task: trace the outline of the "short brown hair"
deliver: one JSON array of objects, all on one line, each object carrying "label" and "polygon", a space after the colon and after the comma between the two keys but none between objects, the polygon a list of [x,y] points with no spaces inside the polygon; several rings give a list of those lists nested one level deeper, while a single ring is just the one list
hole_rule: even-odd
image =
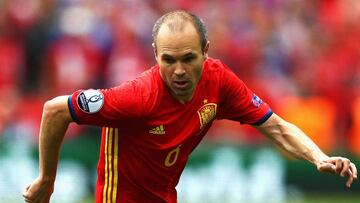
[{"label": "short brown hair", "polygon": [[165,14],[158,19],[154,24],[152,32],[153,42],[156,47],[156,39],[161,26],[165,23],[169,21],[174,19],[178,19],[182,21],[190,22],[195,28],[198,34],[200,39],[200,43],[202,51],[204,51],[207,41],[208,41],[207,30],[202,20],[197,16],[189,12],[182,10],[175,10],[177,11],[172,11]]}]

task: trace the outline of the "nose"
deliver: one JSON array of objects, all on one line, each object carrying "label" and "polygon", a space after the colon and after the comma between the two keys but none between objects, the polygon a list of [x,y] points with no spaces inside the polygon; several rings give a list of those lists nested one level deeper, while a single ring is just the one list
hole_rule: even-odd
[{"label": "nose", "polygon": [[182,63],[180,62],[178,62],[175,67],[174,74],[179,77],[183,76],[183,74],[184,76],[186,72],[184,67]]}]

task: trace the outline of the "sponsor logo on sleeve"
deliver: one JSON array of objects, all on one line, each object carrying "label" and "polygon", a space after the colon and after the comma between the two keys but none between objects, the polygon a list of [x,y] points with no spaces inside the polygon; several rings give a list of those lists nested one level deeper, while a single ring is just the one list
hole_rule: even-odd
[{"label": "sponsor logo on sleeve", "polygon": [[91,90],[86,90],[81,92],[78,96],[77,99],[77,103],[79,107],[83,112],[88,113],[95,113],[99,111],[102,107],[104,102],[104,97],[101,91],[97,90],[89,89]]},{"label": "sponsor logo on sleeve", "polygon": [[252,99],[252,104],[257,108],[259,108],[262,103],[262,101],[258,96],[254,94],[253,98]]}]

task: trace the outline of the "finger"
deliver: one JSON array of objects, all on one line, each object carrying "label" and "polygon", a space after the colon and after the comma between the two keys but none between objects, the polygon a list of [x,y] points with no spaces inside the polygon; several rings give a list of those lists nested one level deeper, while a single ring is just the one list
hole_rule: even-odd
[{"label": "finger", "polygon": [[22,196],[23,196],[25,200],[27,200],[32,201],[33,199],[27,190],[26,192],[24,192]]},{"label": "finger", "polygon": [[38,192],[34,193],[31,188],[30,185],[28,188],[27,186],[27,191],[23,194],[23,198],[24,197],[26,202],[36,202],[35,200],[39,197],[40,193]]},{"label": "finger", "polygon": [[24,201],[28,203],[34,202],[34,199],[30,198],[32,199],[25,197]]},{"label": "finger", "polygon": [[349,167],[352,173],[354,178],[357,179],[357,169],[354,163],[350,163],[350,166]]},{"label": "finger", "polygon": [[351,171],[349,170],[348,169],[349,173],[349,177],[346,183],[346,186],[350,188],[354,178],[353,179],[353,175]]},{"label": "finger", "polygon": [[34,202],[34,201],[27,199],[25,199],[25,202],[30,203]]},{"label": "finger", "polygon": [[341,158],[340,158],[335,161],[336,171],[338,173],[340,173],[343,166],[343,162]]},{"label": "finger", "polygon": [[30,183],[28,186],[26,186],[23,192],[23,196],[25,197],[26,196],[31,185]]},{"label": "finger", "polygon": [[29,195],[24,194],[22,195],[26,203],[27,202],[32,202],[33,200],[33,198],[29,197]]},{"label": "finger", "polygon": [[318,168],[319,171],[323,172],[334,173],[336,172],[336,168],[335,165],[334,165],[330,163],[324,163],[326,162],[322,163],[321,164]]},{"label": "finger", "polygon": [[343,159],[342,164],[342,169],[340,173],[340,176],[344,177],[344,176],[348,174],[349,170],[350,162],[348,159]]},{"label": "finger", "polygon": [[24,201],[27,202],[34,202],[34,199],[25,198]]}]

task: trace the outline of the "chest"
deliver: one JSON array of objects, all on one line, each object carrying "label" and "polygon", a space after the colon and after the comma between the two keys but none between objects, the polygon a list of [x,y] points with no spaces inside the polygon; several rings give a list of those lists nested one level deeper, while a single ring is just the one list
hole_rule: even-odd
[{"label": "chest", "polygon": [[148,136],[146,137],[151,137],[154,143],[170,147],[175,146],[190,140],[197,139],[203,136],[203,135],[216,117],[219,106],[219,100],[216,96],[207,94],[209,95],[198,95],[190,102],[186,104],[181,104],[173,100],[167,98],[158,100],[160,101],[144,122],[144,126]]}]

